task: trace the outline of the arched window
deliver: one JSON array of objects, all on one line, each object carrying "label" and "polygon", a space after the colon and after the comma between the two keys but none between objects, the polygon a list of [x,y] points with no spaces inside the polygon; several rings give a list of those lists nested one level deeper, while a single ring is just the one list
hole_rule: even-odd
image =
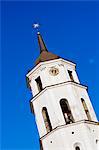
[{"label": "arched window", "polygon": [[76,145],[75,150],[80,150],[80,148],[81,147],[77,146]]},{"label": "arched window", "polygon": [[89,121],[90,119],[91,121],[91,117],[88,109],[84,99],[82,98],[81,97],[81,101],[84,109],[87,117]]},{"label": "arched window", "polygon": [[52,129],[52,128],[49,117],[46,107],[43,107],[42,112],[43,117],[45,125],[47,132],[47,133],[51,131]]},{"label": "arched window", "polygon": [[66,122],[66,124],[69,124],[74,122],[74,120],[70,109],[68,101],[66,99],[62,99],[60,100],[60,104],[63,114],[64,118]]}]

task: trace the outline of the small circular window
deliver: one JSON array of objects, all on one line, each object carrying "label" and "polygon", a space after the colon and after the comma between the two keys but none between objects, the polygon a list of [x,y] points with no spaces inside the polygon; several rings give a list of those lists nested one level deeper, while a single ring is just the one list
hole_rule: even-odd
[{"label": "small circular window", "polygon": [[52,67],[49,71],[50,74],[54,76],[58,75],[59,71],[58,68]]}]

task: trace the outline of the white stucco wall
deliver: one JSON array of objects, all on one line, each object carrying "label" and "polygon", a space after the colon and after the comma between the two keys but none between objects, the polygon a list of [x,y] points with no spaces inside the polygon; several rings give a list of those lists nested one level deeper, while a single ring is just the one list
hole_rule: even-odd
[{"label": "white stucco wall", "polygon": [[71,109],[72,114],[76,123],[76,121],[84,120],[88,120],[88,119],[85,113],[83,106],[81,102],[81,98],[83,95],[83,99],[84,98],[90,113],[92,121],[97,121],[97,119],[94,111],[87,93],[86,88],[75,83],[68,82],[70,83],[65,83],[54,86],[49,87],[47,88],[38,95],[32,99],[35,114],[38,128],[40,136],[40,137],[44,136],[47,132],[46,131],[42,114],[42,108],[45,107],[47,108],[50,120],[53,128],[54,128],[60,125],[64,125],[65,123],[65,122],[60,105],[60,100],[63,98],[67,99],[70,107]]},{"label": "white stucco wall", "polygon": [[[76,73],[75,68],[75,64],[68,61],[66,61],[60,58],[60,59],[53,60],[45,62],[43,62],[39,64],[27,74],[27,78],[28,77],[30,81],[30,85],[32,90],[33,96],[34,96],[39,92],[36,84],[35,79],[39,76],[40,76],[42,83],[43,88],[46,88],[44,87],[52,85],[57,84],[68,81],[71,81],[68,73],[68,70],[72,71],[73,77],[75,82],[79,83],[79,80]],[[54,67],[58,69],[59,70],[59,74],[55,76],[50,75],[50,73],[49,72],[52,67]]]},{"label": "white stucco wall", "polygon": [[43,147],[46,150],[75,150],[75,145],[80,147],[80,150],[98,150],[97,147],[96,139],[99,139],[99,126],[93,123],[78,122],[79,123],[76,123],[72,124],[59,127],[44,137],[41,138]]},{"label": "white stucco wall", "polygon": [[[75,68],[75,64],[68,61],[66,61],[60,58],[60,59],[53,60],[51,61],[43,62],[39,64],[27,74],[28,80],[29,78],[29,83],[31,87],[32,93],[34,97],[31,101],[33,104],[34,112],[38,129],[40,137],[42,141],[44,150],[74,150],[74,146],[78,144],[77,143],[81,145],[81,150],[99,150],[95,147],[97,146],[98,148],[98,141],[96,146],[96,139],[99,140],[98,134],[99,130],[97,125],[91,122],[90,124],[88,123],[82,122],[82,120],[88,120],[81,101],[82,97],[85,101],[90,114],[91,118],[92,121],[97,122],[97,119],[93,108],[85,86],[80,85],[80,84]],[[66,124],[61,108],[60,104],[60,100],[63,99],[63,98],[67,100],[69,104],[75,123],[74,123],[67,125]],[[47,133],[42,114],[42,110],[43,106],[47,108],[48,113],[52,127],[53,130],[49,133],[47,135]],[[43,90],[39,93],[37,86],[37,84],[35,80],[38,76],[40,76],[43,88]],[[50,68],[53,67],[58,68],[59,72],[56,76],[52,76],[49,72]],[[72,71],[72,74],[75,82],[68,82],[71,81],[71,80],[68,73],[68,70]],[[74,134],[71,133],[74,132]]]}]

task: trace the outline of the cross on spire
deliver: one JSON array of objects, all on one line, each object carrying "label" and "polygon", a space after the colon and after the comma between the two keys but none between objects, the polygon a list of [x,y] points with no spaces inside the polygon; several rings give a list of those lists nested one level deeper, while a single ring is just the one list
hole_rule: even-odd
[{"label": "cross on spire", "polygon": [[31,26],[38,31],[38,30],[40,26],[38,23],[35,23]]}]

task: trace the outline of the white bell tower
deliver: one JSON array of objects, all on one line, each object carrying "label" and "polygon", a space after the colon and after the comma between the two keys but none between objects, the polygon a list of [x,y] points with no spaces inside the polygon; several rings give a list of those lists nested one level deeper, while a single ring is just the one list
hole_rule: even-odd
[{"label": "white bell tower", "polygon": [[31,111],[34,113],[39,133],[40,139],[41,150],[95,150],[99,150],[99,126],[98,128],[99,123],[98,122],[93,108],[89,97],[87,91],[87,87],[83,85],[81,85],[77,75],[76,72],[76,65],[73,63],[69,61],[63,59],[58,56],[48,52],[40,33],[38,31],[37,36],[40,49],[40,55],[38,59],[36,61],[36,65],[27,75],[27,84],[28,86],[31,90],[33,94],[33,97],[30,102]]}]

